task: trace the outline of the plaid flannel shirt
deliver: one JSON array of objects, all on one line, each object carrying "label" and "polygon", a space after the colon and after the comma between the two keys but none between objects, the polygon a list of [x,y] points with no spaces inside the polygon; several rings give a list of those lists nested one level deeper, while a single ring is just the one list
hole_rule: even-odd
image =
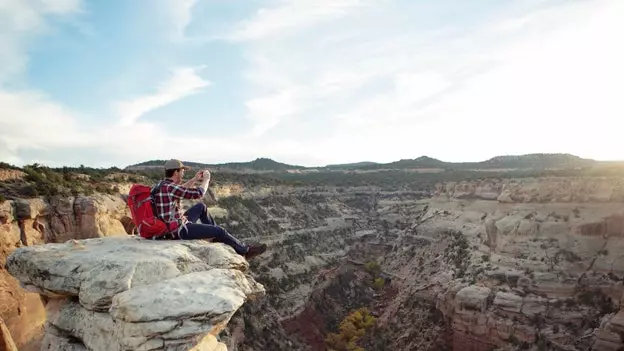
[{"label": "plaid flannel shirt", "polygon": [[183,199],[199,199],[204,195],[204,191],[202,187],[192,188],[184,187],[176,184],[169,179],[165,179],[160,183],[160,187],[156,189],[154,200],[156,211],[156,215],[167,223],[176,222],[181,225],[180,219],[182,215],[180,209],[180,201]]}]

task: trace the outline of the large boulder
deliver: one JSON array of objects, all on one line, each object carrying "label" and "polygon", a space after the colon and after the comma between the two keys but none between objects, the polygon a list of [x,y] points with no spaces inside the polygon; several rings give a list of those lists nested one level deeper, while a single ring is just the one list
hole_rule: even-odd
[{"label": "large boulder", "polygon": [[69,344],[75,350],[188,350],[194,348],[201,350],[224,349],[213,337],[223,330],[233,314],[248,300],[264,295],[265,289],[248,274],[249,263],[226,244],[198,241],[152,241],[130,236],[74,240],[61,244],[51,244],[18,248],[7,258],[7,269],[28,290],[42,294],[51,299],[47,306],[47,329],[43,344],[49,350],[66,350]]}]

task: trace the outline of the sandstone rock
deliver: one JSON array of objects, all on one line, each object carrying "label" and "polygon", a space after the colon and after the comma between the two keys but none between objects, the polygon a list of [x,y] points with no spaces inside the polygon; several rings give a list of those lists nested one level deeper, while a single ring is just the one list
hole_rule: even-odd
[{"label": "sandstone rock", "polygon": [[620,310],[619,312],[609,318],[605,318],[596,333],[596,340],[592,349],[595,350],[620,350],[624,345],[624,341],[621,336],[624,331],[624,310]]},{"label": "sandstone rock", "polygon": [[[0,206],[0,318],[4,320],[5,326],[13,341],[20,350],[24,345],[34,339],[40,331],[45,320],[45,311],[43,303],[38,294],[29,293],[20,287],[20,283],[4,269],[6,258],[16,247],[22,244],[19,226],[16,222],[13,201],[4,201]],[[24,223],[28,243],[41,243],[41,234],[36,233]],[[30,206],[27,201],[26,206],[30,210]]]},{"label": "sandstone rock", "polygon": [[[262,292],[261,286],[251,280],[247,279],[242,271],[231,269],[219,269],[215,268],[208,271],[190,273],[153,284],[136,287],[118,294],[113,299],[109,312],[114,319],[129,322],[147,322],[168,319],[176,319],[193,318],[193,322],[209,321],[213,324],[228,322],[224,317],[231,311],[238,309],[247,298],[254,298],[256,293]],[[191,324],[187,328],[200,328],[201,324],[195,325]]]},{"label": "sandstone rock", "polygon": [[245,301],[264,295],[264,288],[246,273],[249,267],[247,261],[225,244],[200,241],[153,241],[132,237],[112,237],[71,241],[63,244],[50,244],[16,249],[7,260],[7,269],[26,286],[52,298],[47,307],[49,325],[43,347],[59,350],[127,350],[131,349],[150,350],[220,350],[225,346],[209,338],[208,334],[216,335],[225,327],[232,316]]},{"label": "sandstone rock", "polygon": [[24,343],[40,338],[42,325],[45,321],[45,312],[44,305],[38,294],[42,289],[27,285],[23,288],[4,268],[7,256],[17,247],[25,245],[29,246],[52,242],[64,242],[70,239],[85,237],[100,237],[110,235],[126,235],[122,223],[118,220],[127,214],[127,208],[121,199],[115,196],[97,194],[80,201],[75,213],[74,198],[52,197],[49,203],[40,198],[0,202],[0,268],[0,314],[9,329],[18,348],[26,347]]},{"label": "sandstone rock", "polygon": [[89,351],[83,344],[77,343],[72,339],[61,336],[56,335],[48,331],[43,339],[42,344],[41,350],[52,351]]},{"label": "sandstone rock", "polygon": [[486,233],[487,237],[487,240],[486,245],[488,245],[492,251],[496,251],[497,245],[497,241],[498,229],[496,225],[496,221],[492,218],[491,217],[486,219],[485,226]]},{"label": "sandstone rock", "polygon": [[221,244],[205,245],[200,241],[152,241],[134,237],[117,237],[72,241],[62,244],[50,244],[16,249],[7,260],[7,270],[23,284],[34,286],[40,289],[42,294],[54,296],[61,295],[77,295],[85,307],[96,310],[107,309],[113,296],[130,288],[152,284],[162,280],[193,272],[205,270],[212,267],[247,270],[249,264],[228,246]]},{"label": "sandstone rock", "polygon": [[490,288],[472,285],[462,289],[456,294],[455,299],[455,306],[460,309],[467,309],[479,311],[483,312],[487,307],[487,300],[490,293]]},{"label": "sandstone rock", "polygon": [[19,180],[23,178],[23,177],[27,174],[19,170],[7,169],[0,169],[0,181],[15,180]]},{"label": "sandstone rock", "polygon": [[51,211],[50,209],[51,214],[49,219],[50,223],[50,228],[54,235],[57,242],[64,242],[70,239],[76,238],[77,229],[76,226],[76,219],[73,208],[74,198],[53,198],[50,203]]},{"label": "sandstone rock", "polygon": [[471,198],[487,200],[495,199],[500,203],[512,203],[535,202],[541,203],[556,202],[616,202],[624,200],[624,189],[621,178],[614,177],[592,178],[556,177],[509,179],[472,181],[452,182],[436,185],[435,194],[440,197],[457,198]]},{"label": "sandstone rock", "polygon": [[495,307],[499,309],[507,312],[520,313],[522,306],[522,299],[521,297],[511,293],[498,292],[495,296],[493,303]]},{"label": "sandstone rock", "polygon": [[42,215],[46,213],[48,206],[48,204],[40,198],[33,199],[21,199],[15,200],[14,204],[15,208],[15,217],[18,219],[33,219],[40,215]]},{"label": "sandstone rock", "polygon": [[217,341],[217,340],[214,336],[209,334],[196,346],[189,350],[190,351],[227,351],[227,347],[226,345],[222,343]]},{"label": "sandstone rock", "polygon": [[7,351],[18,351],[18,349],[13,341],[12,337],[2,318],[0,318],[0,350]]},{"label": "sandstone rock", "polygon": [[9,224],[14,221],[14,213],[13,202],[11,201],[5,201],[1,203],[0,204],[0,225],[4,225]]},{"label": "sandstone rock", "polygon": [[76,230],[80,235],[73,237],[77,239],[101,237],[102,236],[125,235],[125,229],[120,220],[124,217],[127,212],[125,204],[121,198],[104,195],[95,195],[97,196],[83,197],[81,196],[76,198],[73,205],[76,222]]},{"label": "sandstone rock", "polygon": [[514,202],[514,201],[511,196],[511,192],[508,190],[506,189],[501,192],[501,194],[497,197],[497,201],[503,203],[510,203]]},{"label": "sandstone rock", "polygon": [[28,292],[20,288],[19,282],[11,276],[4,269],[0,269],[0,316],[5,322],[14,342],[20,347],[29,342],[41,332],[46,316],[43,302],[38,294]]},{"label": "sandstone rock", "polygon": [[524,298],[521,311],[525,315],[531,317],[538,314],[545,314],[547,310],[548,304],[548,299],[540,297],[532,296],[528,296]]}]

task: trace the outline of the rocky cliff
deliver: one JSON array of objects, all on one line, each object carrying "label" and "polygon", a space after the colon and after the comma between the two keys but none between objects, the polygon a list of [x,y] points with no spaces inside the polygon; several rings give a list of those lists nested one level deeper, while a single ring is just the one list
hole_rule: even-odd
[{"label": "rocky cliff", "polygon": [[224,350],[226,346],[215,339],[236,311],[246,300],[264,295],[264,288],[248,275],[248,262],[227,245],[200,241],[152,241],[134,237],[121,237],[79,240],[72,240],[63,244],[49,244],[18,248],[7,259],[7,269],[27,290],[41,294],[48,299],[46,334],[42,344],[44,350],[91,350],[95,351],[134,350]]},{"label": "rocky cliff", "polygon": [[[403,190],[384,191],[374,188],[348,188],[337,191],[327,188],[288,189],[261,196],[250,195],[220,206],[227,208],[227,222],[233,232],[262,237],[270,242],[269,253],[254,263],[255,278],[267,286],[268,299],[242,307],[242,314],[233,318],[230,343],[232,349],[256,350],[269,349],[322,350],[324,338],[350,310],[363,306],[370,307],[378,317],[376,327],[368,339],[361,340],[368,350],[493,350],[497,348],[567,350],[608,350],[621,348],[620,300],[624,291],[624,267],[622,259],[624,218],[621,178],[526,178],[438,184],[433,199]],[[382,270],[377,276],[365,272],[365,262],[378,262]],[[383,278],[384,288],[376,291],[375,278]],[[259,310],[266,311],[261,316],[253,313]]]},{"label": "rocky cliff", "polygon": [[[267,288],[265,298],[243,304],[232,316],[220,337],[230,350],[324,350],[326,335],[338,331],[340,323],[348,313],[360,307],[368,307],[377,318],[375,326],[357,343],[367,350],[487,350],[505,349],[564,350],[616,350],[622,346],[623,324],[619,306],[624,289],[624,265],[620,252],[624,247],[624,201],[623,178],[574,177],[514,178],[437,184],[431,191],[434,197],[423,197],[428,191],[414,192],[397,185],[396,189],[370,187],[267,187],[247,188],[236,186],[214,190],[217,198],[211,211],[222,225],[239,237],[267,242],[269,251],[252,262],[248,275]],[[27,232],[35,241],[38,234],[26,225]],[[380,269],[370,270],[369,262],[376,262]],[[108,217],[122,216],[121,212],[110,211]]]},{"label": "rocky cliff", "polygon": [[624,202],[624,179],[619,177],[543,177],[541,178],[502,179],[488,179],[480,181],[465,181],[440,183],[435,186],[435,195],[452,199],[471,199],[494,200],[504,203],[530,203],[563,202],[567,203],[580,202]]},{"label": "rocky cliff", "polygon": [[5,269],[6,257],[19,247],[61,242],[76,238],[91,238],[120,235],[127,235],[122,222],[127,216],[127,210],[122,199],[117,196],[99,194],[94,196],[70,198],[54,198],[48,201],[40,198],[5,201],[0,204],[0,318],[4,320],[7,329],[20,350],[31,350],[38,349],[38,343],[41,339],[43,324],[45,320],[45,301],[37,294],[28,292],[21,288],[18,283]]}]

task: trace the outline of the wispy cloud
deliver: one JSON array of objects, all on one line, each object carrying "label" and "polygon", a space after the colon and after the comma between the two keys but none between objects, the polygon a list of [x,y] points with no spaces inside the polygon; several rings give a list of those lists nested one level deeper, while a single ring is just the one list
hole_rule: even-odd
[{"label": "wispy cloud", "polygon": [[230,40],[239,41],[255,40],[272,37],[276,35],[283,36],[289,36],[296,35],[301,30],[321,24],[326,21],[336,19],[349,14],[354,8],[365,6],[371,3],[377,2],[380,0],[305,0],[291,1],[283,0],[277,2],[277,6],[262,8],[257,10],[253,17],[240,23],[236,28],[234,32],[227,36]]},{"label": "wispy cloud", "polygon": [[[37,91],[37,86],[16,90],[2,84],[23,72],[28,62],[27,47],[30,38],[52,27],[51,18],[71,19],[84,10],[79,1],[0,0],[0,127],[0,159],[15,162],[32,162],[32,150],[88,150],[107,155],[119,165],[151,158],[175,157],[209,162],[247,160],[265,155],[286,162],[310,165],[368,160],[389,161],[426,154],[448,160],[480,160],[497,154],[564,151],[595,158],[622,158],[619,120],[624,113],[624,101],[618,92],[624,90],[624,43],[616,36],[623,31],[624,1],[530,0],[497,3],[495,8],[479,8],[477,2],[380,0],[258,0],[262,8],[233,26],[234,30],[220,36],[194,28],[195,37],[227,37],[227,44],[190,40],[187,35],[190,24],[206,20],[195,10],[199,0],[169,1],[166,26],[175,29],[161,37],[171,48],[179,44],[180,52],[159,61],[155,66],[174,67],[163,80],[122,100],[102,101],[116,112],[117,124],[106,120],[96,111],[86,119],[76,107],[51,98],[62,95]],[[172,133],[170,126],[151,120],[146,114],[204,91],[210,86],[208,68],[187,66],[206,63],[199,49],[226,49],[228,56],[242,52],[243,70],[210,75],[210,80],[235,78],[226,82],[234,93],[218,90],[229,106],[244,109],[247,123],[230,135],[213,133],[200,134],[200,123],[192,135]],[[210,68],[219,63],[218,57],[211,57]],[[79,162],[74,153],[63,160]],[[160,73],[150,65],[149,74]],[[172,36],[184,41],[171,43]]]},{"label": "wispy cloud", "polygon": [[153,110],[167,105],[191,95],[201,92],[206,87],[211,83],[198,75],[204,67],[187,67],[173,69],[172,73],[168,80],[160,84],[154,93],[125,101],[119,102],[116,107],[117,112],[120,117],[120,124],[126,126],[133,124],[143,115]]},{"label": "wispy cloud", "polygon": [[[615,37],[622,27],[614,16],[624,14],[620,1],[593,2],[525,1],[494,9],[469,22],[440,21],[428,17],[444,18],[446,13],[432,5],[377,1],[374,7],[361,6],[363,2],[344,2],[336,9],[304,11],[312,2],[280,1],[258,11],[252,18],[242,22],[233,37],[245,41],[248,64],[245,76],[252,90],[246,105],[255,136],[264,133],[276,142],[293,142],[304,153],[325,154],[328,161],[341,162],[365,159],[389,160],[426,154],[448,159],[482,159],[504,151],[492,147],[488,140],[504,143],[509,140],[502,131],[511,123],[528,135],[538,133],[543,139],[531,138],[532,146],[515,150],[575,150],[580,154],[597,157],[597,147],[559,140],[557,146],[550,146],[545,125],[581,138],[584,130],[564,121],[563,115],[582,120],[597,118],[605,123],[624,111],[613,95],[611,85],[622,81],[621,65],[614,61],[621,58],[622,43]],[[450,142],[440,142],[437,132]],[[351,152],[334,152],[348,147]]]},{"label": "wispy cloud", "polygon": [[81,0],[1,0],[0,5],[0,63],[0,84],[4,83],[22,73],[26,66],[27,60],[26,48],[29,41],[33,36],[43,33],[49,28],[47,21],[50,17],[63,18],[82,13],[84,4]]},{"label": "wispy cloud", "polygon": [[22,149],[39,149],[73,147],[85,146],[91,143],[91,137],[86,133],[86,129],[81,129],[77,122],[77,116],[67,109],[51,100],[41,93],[32,91],[23,91],[9,92],[0,90],[0,138],[0,144],[4,144],[14,153]]},{"label": "wispy cloud", "polygon": [[165,2],[168,13],[171,18],[173,30],[172,37],[175,40],[180,40],[185,38],[185,33],[187,26],[191,23],[192,17],[192,11],[194,7],[198,2],[198,0],[164,0]]}]

